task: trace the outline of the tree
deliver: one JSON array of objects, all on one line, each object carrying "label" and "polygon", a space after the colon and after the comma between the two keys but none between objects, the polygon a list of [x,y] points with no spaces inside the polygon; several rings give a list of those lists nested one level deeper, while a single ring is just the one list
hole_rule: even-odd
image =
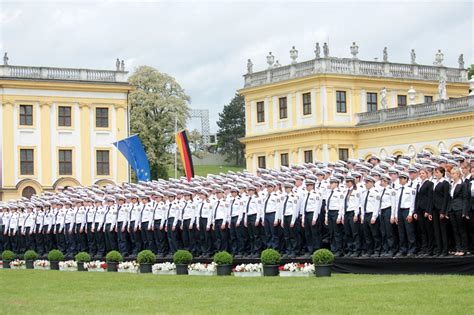
[{"label": "tree", "polygon": [[201,134],[197,129],[193,129],[188,135],[188,139],[190,147],[190,149],[193,155],[199,158],[203,157],[203,139]]},{"label": "tree", "polygon": [[474,74],[474,64],[471,64],[470,68],[468,68],[468,79],[469,81]]},{"label": "tree", "polygon": [[228,105],[225,105],[223,111],[219,115],[219,119],[217,123],[219,128],[218,135],[218,144],[217,142],[218,151],[226,155],[230,161],[232,158],[235,162],[235,165],[243,165],[245,161],[244,158],[244,146],[238,139],[245,136],[245,101],[243,96],[237,93]]},{"label": "tree", "polygon": [[168,169],[174,164],[172,148],[175,141],[175,119],[178,118],[179,125],[184,125],[189,115],[189,109],[188,105],[190,98],[174,78],[151,67],[147,66],[139,66],[129,78],[129,83],[135,86],[135,90],[132,91],[129,96],[130,106],[130,126],[132,134],[138,134],[145,148],[150,165],[152,179],[161,178],[168,178]]}]

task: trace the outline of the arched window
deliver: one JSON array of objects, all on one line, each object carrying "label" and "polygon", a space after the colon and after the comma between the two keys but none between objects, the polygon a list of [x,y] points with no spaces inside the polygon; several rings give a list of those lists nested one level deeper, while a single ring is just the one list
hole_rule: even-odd
[{"label": "arched window", "polygon": [[24,188],[22,192],[22,196],[27,198],[31,198],[31,196],[36,194],[36,190],[32,187],[30,186],[28,186]]}]

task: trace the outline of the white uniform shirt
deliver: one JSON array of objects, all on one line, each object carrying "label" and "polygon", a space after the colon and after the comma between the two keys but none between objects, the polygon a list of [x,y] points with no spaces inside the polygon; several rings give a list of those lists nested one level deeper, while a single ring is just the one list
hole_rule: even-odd
[{"label": "white uniform shirt", "polygon": [[[416,188],[412,188],[408,186],[408,184],[404,185],[406,186],[399,186],[401,187],[397,190],[396,199],[395,211],[391,213],[395,218],[398,217],[398,209],[404,209],[408,208],[409,210],[409,215],[412,215],[414,211],[415,203],[416,192]],[[403,190],[403,194],[401,198],[401,203],[400,201],[400,197],[402,193]]]},{"label": "white uniform shirt", "polygon": [[372,218],[375,219],[378,217],[380,210],[380,194],[378,190],[374,187],[373,186],[370,190],[366,190],[362,195],[361,198],[361,219],[363,220],[365,216],[366,213],[371,215]]},{"label": "white uniform shirt", "polygon": [[291,224],[294,224],[299,215],[299,209],[298,207],[299,203],[299,199],[300,199],[297,193],[292,192],[288,193],[290,194],[286,193],[282,196],[281,202],[282,206],[281,216],[280,219],[281,219],[283,223],[283,220],[285,216],[291,216]]},{"label": "white uniform shirt", "polygon": [[338,188],[332,189],[334,190],[328,189],[326,192],[327,196],[326,197],[326,218],[324,219],[328,219],[328,212],[334,210],[338,211],[338,219],[343,219],[344,209],[344,200],[345,196],[343,192],[343,191]]}]

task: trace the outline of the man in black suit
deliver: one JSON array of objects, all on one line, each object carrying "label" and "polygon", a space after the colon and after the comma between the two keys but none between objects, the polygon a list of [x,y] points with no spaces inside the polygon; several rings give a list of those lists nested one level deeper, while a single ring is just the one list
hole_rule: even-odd
[{"label": "man in black suit", "polygon": [[421,183],[417,184],[416,188],[417,190],[415,201],[415,209],[414,218],[417,223],[417,236],[421,237],[421,246],[419,254],[421,257],[432,256],[434,244],[433,239],[433,227],[428,217],[432,211],[433,191],[434,183],[428,179],[429,174],[427,169],[420,169],[420,177]]}]

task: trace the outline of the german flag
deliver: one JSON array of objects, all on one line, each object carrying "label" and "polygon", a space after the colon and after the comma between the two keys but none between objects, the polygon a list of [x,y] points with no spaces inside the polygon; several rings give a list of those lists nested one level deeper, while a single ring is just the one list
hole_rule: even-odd
[{"label": "german flag", "polygon": [[188,182],[194,177],[194,170],[192,160],[192,155],[190,150],[186,132],[185,130],[181,131],[176,134],[176,143],[180,153]]}]

